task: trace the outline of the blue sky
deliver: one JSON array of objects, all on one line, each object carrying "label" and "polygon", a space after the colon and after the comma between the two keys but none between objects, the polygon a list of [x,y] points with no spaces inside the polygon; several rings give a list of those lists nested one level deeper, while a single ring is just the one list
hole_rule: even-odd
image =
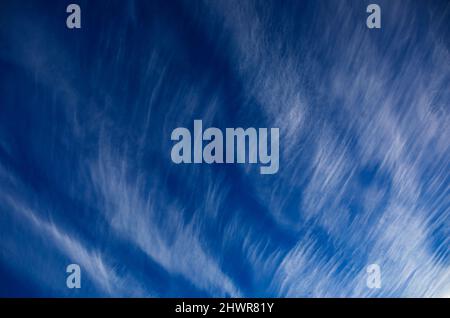
[{"label": "blue sky", "polygon": [[[82,11],[82,29],[66,29],[66,6],[73,1],[1,1],[0,10],[0,296],[119,297],[233,296],[322,297],[450,297],[450,172],[450,69],[449,46],[450,6],[446,1],[271,1],[230,0],[106,1],[77,1]],[[176,165],[170,160],[171,132],[177,127],[192,127],[193,119],[202,119],[204,127],[278,127],[280,131],[280,169],[276,175],[260,175],[258,166],[245,164],[201,165]],[[82,289],[66,288],[66,265],[77,262],[82,269]],[[382,29],[366,28],[366,6],[372,2],[381,5]],[[370,290],[366,285],[366,266],[379,263],[383,288]]]}]

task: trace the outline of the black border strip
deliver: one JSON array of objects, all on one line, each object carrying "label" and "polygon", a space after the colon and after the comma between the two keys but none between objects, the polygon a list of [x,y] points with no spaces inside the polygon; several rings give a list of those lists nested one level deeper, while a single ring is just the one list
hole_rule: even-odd
[{"label": "black border strip", "polygon": [[[403,311],[410,311],[416,314],[425,309],[424,313],[428,314],[432,311],[439,310],[438,307],[446,308],[443,312],[449,309],[450,299],[384,298],[250,298],[241,298],[237,299],[231,298],[11,298],[7,299],[3,298],[0,302],[1,308],[9,307],[15,312],[23,310],[41,311],[45,313],[58,312],[63,315],[67,313],[84,315],[93,311],[106,312],[128,315],[132,312],[140,312],[145,317],[154,314],[177,314],[181,316],[187,315],[200,317],[221,316],[225,314],[242,314],[241,309],[237,313],[238,304],[255,303],[259,304],[259,312],[251,311],[244,305],[240,305],[239,308],[247,308],[245,314],[260,315],[273,315],[297,313],[301,316],[310,316],[310,313],[354,313],[363,316],[376,314],[385,315],[395,307],[401,307]],[[176,312],[177,306],[184,306],[185,311],[193,305],[209,305],[208,313],[204,316],[204,312]],[[274,304],[269,312],[267,304],[262,308],[263,303]],[[228,304],[228,308],[224,311],[224,304]]]}]

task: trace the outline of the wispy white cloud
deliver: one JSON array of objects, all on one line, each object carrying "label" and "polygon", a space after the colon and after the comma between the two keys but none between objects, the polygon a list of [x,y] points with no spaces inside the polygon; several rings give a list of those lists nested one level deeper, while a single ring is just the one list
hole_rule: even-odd
[{"label": "wispy white cloud", "polygon": [[[180,277],[199,289],[215,296],[242,296],[239,279],[226,271],[221,253],[232,244],[236,245],[252,275],[249,279],[272,295],[295,296],[448,296],[450,285],[448,260],[438,252],[433,240],[437,228],[444,233],[439,248],[449,245],[448,179],[450,122],[448,109],[449,51],[432,26],[421,37],[422,48],[407,45],[415,35],[416,14],[402,15],[402,4],[389,4],[389,10],[383,10],[383,26],[391,36],[382,48],[363,24],[355,26],[355,2],[342,1],[330,7],[319,5],[313,10],[318,17],[296,41],[292,40],[299,27],[296,15],[288,16],[281,23],[273,17],[270,5],[247,1],[205,1],[196,12],[205,30],[222,30],[213,38],[226,41],[230,72],[242,90],[236,116],[243,121],[257,117],[266,126],[280,127],[282,138],[280,172],[270,178],[252,175],[251,169],[240,169],[243,188],[209,169],[177,169],[177,177],[189,183],[193,193],[180,199],[173,194],[168,179],[172,170],[157,162],[149,168],[145,163],[149,154],[165,154],[173,125],[192,124],[194,113],[210,124],[226,112],[220,85],[212,90],[210,83],[215,74],[206,71],[196,80],[173,82],[170,76],[177,65],[152,43],[144,63],[139,97],[124,94],[132,103],[126,107],[132,112],[124,132],[109,112],[116,109],[115,89],[129,83],[120,66],[130,70],[132,61],[127,56],[125,28],[120,28],[119,50],[113,53],[111,60],[100,58],[87,84],[77,82],[70,55],[61,43],[47,41],[46,25],[37,24],[33,29],[16,21],[8,39],[9,50],[0,52],[1,58],[18,65],[55,96],[61,97],[68,128],[61,138],[76,151],[81,143],[90,150],[85,158],[73,158],[79,170],[74,173],[73,188],[80,203],[103,214],[112,232],[143,252],[174,278]],[[130,271],[118,271],[116,260],[75,236],[71,230],[44,217],[45,203],[36,206],[26,197],[5,187],[23,187],[0,164],[0,178],[4,179],[1,208],[10,208],[19,225],[41,235],[64,256],[80,263],[99,289],[110,295],[147,295],[149,289]],[[227,211],[241,208],[239,202],[228,205],[232,189],[256,200],[266,209],[274,227],[297,239],[292,245],[279,243],[268,233],[259,233],[255,226],[237,215],[256,211]],[[369,290],[366,285],[365,266],[375,262],[381,266],[383,286],[381,290]],[[165,44],[184,57],[190,52],[180,44],[182,36],[172,29],[164,38]],[[109,52],[117,35],[101,30],[104,34],[99,55]],[[104,87],[98,83],[104,69],[112,69],[111,83]],[[212,224],[221,228],[213,244],[204,229]],[[135,1],[127,5],[131,24],[139,20]],[[361,175],[369,166],[373,175],[361,186]],[[20,257],[16,254],[11,264],[20,264]],[[0,140],[2,148],[9,149],[5,138]],[[128,131],[129,126],[140,127],[135,131]],[[16,246],[9,241],[8,252]],[[24,41],[14,41],[20,33]],[[320,39],[313,38],[315,33],[323,35]],[[91,97],[91,90],[96,90],[96,98]],[[157,134],[152,130],[158,121]],[[42,274],[36,269],[34,278]]]},{"label": "wispy white cloud", "polygon": [[[422,41],[432,48],[433,62],[428,62],[425,53],[419,48],[408,51],[399,63],[394,61],[394,57],[384,53],[362,23],[355,27],[355,8],[347,2],[338,3],[326,22],[317,20],[310,28],[320,28],[328,42],[328,48],[319,43],[299,41],[299,45],[282,42],[291,38],[276,36],[292,32],[293,22],[288,20],[274,30],[270,12],[259,8],[256,3],[221,1],[208,4],[215,9],[212,14],[220,16],[232,36],[236,49],[237,70],[250,97],[254,97],[273,123],[278,123],[285,135],[283,165],[275,182],[270,182],[271,192],[262,187],[260,199],[266,204],[277,222],[295,231],[307,220],[325,230],[332,241],[352,255],[352,250],[361,249],[353,254],[355,263],[337,254],[328,259],[320,253],[325,249],[313,236],[302,237],[280,265],[274,283],[284,295],[343,296],[381,295],[436,296],[448,287],[448,265],[433,252],[431,215],[447,211],[442,195],[447,192],[449,142],[449,114],[444,103],[448,95],[448,50],[444,49],[432,28]],[[393,53],[399,47],[406,46],[416,30],[411,28],[415,15],[403,15],[401,4],[392,4],[385,14],[396,18],[395,26],[385,25],[393,35],[386,44]],[[387,285],[382,291],[373,292],[365,286],[364,268],[350,268],[360,265],[363,257],[369,262],[379,262],[385,268]],[[378,165],[378,171],[392,180],[381,187],[374,185],[363,187],[357,184],[360,172],[372,165]],[[301,137],[315,145],[307,171],[295,171],[299,158],[306,158],[309,154],[297,155],[303,150],[311,151],[311,147],[297,148]],[[327,103],[340,116],[336,118],[318,117],[310,107],[319,103]],[[302,197],[296,212],[285,201],[295,189],[301,189]],[[357,196],[363,201],[357,212],[349,210],[349,203]],[[308,81],[314,83],[315,99],[301,93],[309,91]],[[431,167],[436,172],[424,188],[423,180]],[[318,77],[324,62],[331,64],[325,77]],[[347,37],[345,47],[339,43],[343,40],[336,30],[336,24]],[[440,218],[436,221],[448,225],[448,217]],[[311,176],[304,190],[305,175]],[[303,218],[292,218],[292,213],[298,213]],[[324,14],[327,9],[322,7],[317,14]],[[343,266],[348,266],[342,273],[337,269]],[[316,59],[320,49],[322,60]],[[314,121],[316,125],[308,125],[308,121]],[[300,55],[304,63],[297,62]]]},{"label": "wispy white cloud", "polygon": [[[2,202],[13,211],[15,219],[19,222],[28,230],[28,234],[32,237],[40,236],[47,242],[49,246],[53,246],[63,254],[69,261],[80,265],[82,277],[87,274],[89,280],[93,282],[101,291],[111,296],[134,296],[147,297],[156,296],[153,292],[149,293],[147,289],[138,282],[135,278],[128,274],[123,275],[119,274],[113,266],[109,265],[105,257],[101,252],[90,247],[86,247],[83,243],[60,228],[54,222],[44,219],[26,205],[23,197],[18,197],[11,194],[2,194]],[[34,278],[40,277],[40,283],[48,286],[53,289],[60,285],[59,292],[64,293],[65,281],[56,282],[54,277],[63,277],[59,272],[64,272],[64,268],[51,268],[47,267],[52,263],[44,261],[37,250],[31,254],[25,255],[15,255],[21,259],[14,259],[14,255],[9,261],[16,264],[20,263],[27,264],[28,268],[21,268],[25,272],[35,270],[31,264],[42,263],[46,264],[47,268],[46,278],[41,275],[44,273],[35,273]],[[35,244],[30,242],[31,245]]]},{"label": "wispy white cloud", "polygon": [[[102,150],[98,161],[94,162],[90,168],[93,183],[98,190],[99,200],[102,204],[99,208],[104,212],[112,227],[121,235],[137,246],[169,273],[173,275],[181,275],[195,286],[213,295],[232,296],[236,297],[240,295],[239,289],[235,286],[233,282],[221,269],[219,261],[209,254],[205,244],[202,240],[200,219],[195,218],[189,222],[183,216],[183,209],[176,200],[172,200],[169,195],[160,185],[165,182],[155,174],[149,181],[148,174],[133,178],[127,168],[127,159],[113,158],[108,150]],[[217,190],[211,188],[205,202],[209,205],[208,210],[214,214],[214,205],[219,204]]]}]

